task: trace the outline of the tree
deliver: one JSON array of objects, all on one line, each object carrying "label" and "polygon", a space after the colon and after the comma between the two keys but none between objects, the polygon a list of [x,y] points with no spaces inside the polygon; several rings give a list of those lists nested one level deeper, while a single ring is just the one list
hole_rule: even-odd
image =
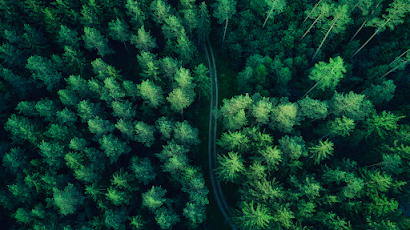
[{"label": "tree", "polygon": [[264,162],[266,162],[267,166],[268,166],[268,170],[276,170],[280,169],[278,167],[279,165],[282,161],[282,156],[283,154],[281,150],[277,148],[279,147],[278,146],[274,146],[272,149],[272,146],[265,146],[265,148],[260,150],[259,151],[260,156],[261,155]]},{"label": "tree", "polygon": [[190,9],[183,10],[184,20],[185,27],[190,34],[190,38],[192,39],[192,33],[194,29],[197,29],[199,23],[198,22],[198,17],[197,12],[195,8],[188,8]]},{"label": "tree", "polygon": [[270,7],[270,9],[266,18],[263,24],[262,29],[264,28],[266,23],[272,14],[272,16],[274,16],[282,12],[286,6],[286,1],[284,0],[265,0],[266,4]]},{"label": "tree", "polygon": [[101,115],[102,111],[102,110],[100,107],[100,103],[95,104],[91,102],[89,101],[91,100],[83,100],[78,103],[77,108],[78,116],[81,117],[82,121],[82,122],[86,122],[91,119],[95,118],[97,116]]},{"label": "tree", "polygon": [[73,184],[69,183],[68,184],[64,189],[65,190],[60,190],[57,188],[53,188],[53,204],[58,208],[60,213],[64,215],[67,215],[75,213],[75,211],[80,207],[77,207],[83,205],[85,199],[82,193],[78,191],[76,187],[75,188]]},{"label": "tree", "polygon": [[410,5],[407,1],[403,0],[394,0],[389,6],[391,7],[385,11],[389,11],[387,15],[382,15],[383,19],[378,18],[374,18],[368,22],[367,23],[366,25],[369,26],[377,28],[370,38],[351,56],[351,59],[366,46],[375,35],[386,30],[387,26],[388,27],[392,30],[393,30],[395,26],[404,22],[404,17],[410,10]]},{"label": "tree", "polygon": [[371,101],[367,100],[365,95],[357,94],[351,91],[347,94],[341,93],[336,92],[331,100],[329,104],[331,109],[330,110],[332,114],[339,117],[344,115],[345,116],[356,121],[360,121],[364,120],[367,115],[371,112],[374,106]]},{"label": "tree", "polygon": [[240,154],[239,156],[237,152],[228,152],[228,155],[218,155],[217,160],[219,165],[216,169],[215,167],[215,172],[218,178],[221,180],[228,182],[233,182],[237,180],[245,170],[244,161],[241,155]]},{"label": "tree", "polygon": [[2,161],[3,162],[3,166],[7,168],[12,174],[16,175],[21,171],[28,167],[27,158],[27,154],[23,148],[22,150],[19,146],[13,148],[8,152],[4,154]]},{"label": "tree", "polygon": [[170,6],[165,2],[161,0],[156,0],[152,2],[151,1],[150,7],[151,13],[153,17],[154,22],[158,24],[162,24],[163,23],[165,19],[169,17],[170,13],[171,6]]},{"label": "tree", "polygon": [[103,36],[97,29],[88,27],[84,27],[84,34],[82,37],[85,43],[85,48],[89,50],[95,49],[99,52],[96,53],[101,56],[103,58],[107,55],[113,54],[116,52],[115,51],[108,47],[108,39]]},{"label": "tree", "polygon": [[20,49],[9,43],[5,43],[0,46],[0,57],[2,61],[0,61],[4,64],[5,64],[11,68],[14,68],[18,66],[24,66],[27,60],[27,56],[26,52],[21,49]]},{"label": "tree", "polygon": [[21,114],[27,117],[35,117],[39,116],[39,114],[37,110],[35,108],[36,102],[32,101],[33,102],[25,101],[20,101],[15,109],[17,112],[18,110],[18,114]]},{"label": "tree", "polygon": [[[347,24],[351,23],[351,19],[349,16],[348,10],[348,6],[349,5],[345,4],[344,5],[340,5],[336,7],[335,8],[332,4],[331,7],[331,14],[333,17],[332,23],[331,24],[321,43],[315,53],[310,63],[314,63],[312,62],[314,61],[316,56],[320,50],[328,36],[332,31],[335,33],[339,33],[344,31]],[[324,23],[326,29],[326,26],[329,26],[330,23]]]},{"label": "tree", "polygon": [[370,135],[374,133],[378,136],[383,139],[385,139],[385,135],[388,135],[387,131],[394,130],[398,128],[397,122],[401,119],[407,117],[405,116],[399,116],[395,115],[389,111],[387,113],[384,109],[382,113],[380,116],[374,113],[370,116],[372,117],[367,118],[364,124],[366,128],[366,138],[370,136]]},{"label": "tree", "polygon": [[194,128],[190,125],[189,125],[188,121],[184,120],[183,122],[176,122],[174,126],[174,138],[177,142],[182,144],[185,145],[198,145],[200,142],[199,137],[199,133],[197,128]]},{"label": "tree", "polygon": [[326,116],[328,112],[329,107],[327,102],[314,99],[312,99],[308,96],[302,99],[303,100],[298,101],[298,105],[300,106],[300,111],[303,117],[306,117],[310,119],[320,119]]},{"label": "tree", "polygon": [[113,101],[111,105],[111,106],[113,110],[112,116],[117,117],[125,120],[129,120],[133,119],[136,115],[136,112],[132,105],[132,102],[126,100],[123,102],[117,101]]},{"label": "tree", "polygon": [[65,126],[57,124],[51,124],[49,128],[44,134],[52,139],[60,141],[65,142],[71,139],[72,135],[72,134],[67,126]]},{"label": "tree", "polygon": [[181,66],[180,61],[179,63],[177,59],[174,59],[169,57],[165,57],[161,59],[160,58],[159,64],[160,62],[161,69],[165,76],[169,78],[171,81],[173,86],[174,80],[174,76]]},{"label": "tree", "polygon": [[109,158],[111,163],[113,163],[117,161],[119,157],[123,154],[128,154],[131,150],[131,148],[125,143],[121,141],[117,138],[112,135],[114,134],[110,134],[108,135],[103,135],[103,137],[99,139],[99,142],[101,146],[101,148],[105,153],[108,158]]},{"label": "tree", "polygon": [[158,77],[159,73],[159,69],[158,65],[159,63],[157,59],[156,61],[156,55],[149,52],[147,52],[143,51],[142,53],[141,51],[141,55],[137,55],[138,62],[142,68],[144,72],[139,75],[143,76],[144,78],[148,78],[154,82],[158,84],[162,83],[162,80]]},{"label": "tree", "polygon": [[142,206],[146,207],[147,208],[152,212],[155,212],[158,208],[162,206],[162,205],[166,200],[164,197],[167,191],[166,189],[162,189],[161,186],[152,186],[151,189],[146,192],[142,194]]},{"label": "tree", "polygon": [[67,88],[70,90],[73,90],[78,93],[78,95],[81,99],[85,99],[90,97],[92,93],[89,88],[87,84],[87,81],[78,75],[70,75],[69,77],[64,80],[67,82],[68,86]]},{"label": "tree", "polygon": [[177,112],[179,112],[183,115],[183,109],[187,108],[194,101],[195,97],[195,93],[192,89],[188,89],[176,88],[171,92],[170,92],[168,97],[166,98],[169,103],[171,104],[171,108]]},{"label": "tree", "polygon": [[180,19],[173,15],[171,15],[165,19],[165,22],[163,26],[162,27],[162,31],[166,40],[171,39],[169,40],[173,40],[181,36],[183,32],[182,31],[184,28]]},{"label": "tree", "polygon": [[320,162],[327,158],[329,158],[333,155],[334,145],[331,141],[327,140],[324,142],[323,142],[320,140],[318,145],[310,147],[309,148],[309,149],[312,154],[310,157],[310,158],[314,159],[314,164],[320,164]]},{"label": "tree", "polygon": [[145,185],[147,185],[156,178],[156,174],[153,167],[150,159],[146,157],[142,159],[140,159],[136,156],[132,157],[131,162],[130,169],[134,172],[136,177],[139,181]]},{"label": "tree", "polygon": [[162,134],[161,139],[166,140],[170,139],[175,126],[173,121],[170,120],[166,117],[161,117],[155,122],[155,126],[158,131]]},{"label": "tree", "polygon": [[14,74],[11,69],[5,68],[0,68],[0,76],[9,83],[12,87],[12,92],[14,93],[21,99],[25,98],[28,94],[32,92],[33,88],[33,86],[32,82],[24,77]]},{"label": "tree", "polygon": [[218,145],[219,145],[226,150],[232,151],[245,152],[250,149],[250,143],[251,141],[243,132],[239,131],[234,132],[228,131],[228,133],[223,133],[221,137],[218,141]]},{"label": "tree", "polygon": [[114,131],[115,127],[109,120],[104,120],[97,116],[94,118],[90,118],[92,119],[87,120],[88,127],[90,132],[94,134],[96,138],[100,138],[103,135],[108,133],[112,133]]},{"label": "tree", "polygon": [[163,91],[162,91],[161,87],[156,85],[148,79],[137,85],[138,92],[137,90],[137,93],[144,99],[144,103],[148,105],[153,108],[156,108],[165,102],[163,95]]},{"label": "tree", "polygon": [[108,200],[114,204],[115,206],[119,206],[124,204],[129,203],[129,198],[124,191],[119,190],[112,187],[110,187],[107,189],[107,193],[105,195],[107,200]]},{"label": "tree", "polygon": [[54,9],[49,7],[45,7],[43,10],[44,15],[44,19],[43,19],[46,25],[46,31],[54,36],[56,33],[60,28],[60,23],[61,19]]},{"label": "tree", "polygon": [[291,159],[292,160],[298,160],[300,157],[305,156],[305,158],[308,154],[307,147],[306,149],[305,142],[302,136],[291,136],[286,135],[279,140],[279,145],[282,151],[284,156],[284,160],[283,163],[287,163],[285,160]]},{"label": "tree", "polygon": [[326,135],[320,138],[321,139],[322,139],[330,135],[333,136],[340,136],[345,137],[346,135],[349,136],[351,131],[355,128],[355,124],[353,119],[348,118],[343,115],[340,119],[340,117],[335,118],[335,120],[328,123],[328,128],[330,132]]},{"label": "tree", "polygon": [[[237,215],[235,218],[235,223],[236,221],[241,228],[242,229],[251,229],[253,230],[266,229],[274,218],[270,212],[270,210],[264,205],[260,203],[254,203],[254,201],[249,202],[251,203],[246,202],[242,202],[240,205],[240,210],[237,211]],[[255,207],[256,204],[256,209]]]},{"label": "tree", "polygon": [[40,150],[40,155],[42,155],[44,159],[43,159],[45,163],[47,163],[50,167],[54,169],[58,169],[62,167],[65,153],[64,152],[64,146],[61,145],[57,143],[49,142],[45,142],[43,139],[42,142],[37,146]]},{"label": "tree", "polygon": [[309,76],[310,79],[318,82],[312,87],[310,89],[302,98],[309,94],[316,86],[323,90],[326,88],[334,89],[339,82],[342,77],[343,79],[343,73],[347,73],[345,68],[343,59],[339,56],[334,59],[329,57],[329,64],[322,61],[316,64]]},{"label": "tree", "polygon": [[183,211],[183,216],[189,220],[188,225],[192,228],[197,228],[199,224],[203,223],[206,218],[206,211],[204,206],[196,203],[192,203],[188,202],[184,208]]},{"label": "tree", "polygon": [[58,85],[62,77],[61,74],[62,73],[58,73],[52,61],[46,58],[40,56],[34,55],[27,59],[27,63],[25,67],[31,71],[32,73],[31,77],[34,79],[42,81],[46,86],[47,90],[51,91],[55,88],[59,86]]},{"label": "tree", "polygon": [[[410,52],[409,54],[410,49],[408,50],[402,54],[391,63],[390,66],[394,65],[395,67],[391,69],[391,70],[387,72],[382,76],[377,79],[380,79],[387,76],[389,74],[393,72],[397,69],[399,69],[404,70],[406,66],[410,60]],[[407,53],[406,58],[405,56],[404,61],[401,57],[406,53]]]},{"label": "tree", "polygon": [[209,38],[208,37],[211,30],[211,24],[209,12],[206,4],[204,0],[199,6],[199,16],[197,29],[198,35],[198,42],[203,41],[204,41]]},{"label": "tree", "polygon": [[109,34],[108,35],[114,39],[114,40],[122,42],[125,48],[131,57],[130,51],[129,50],[125,42],[129,40],[130,40],[131,35],[130,34],[129,27],[125,22],[118,18],[117,17],[116,21],[112,20],[112,21],[108,23]]},{"label": "tree", "polygon": [[23,36],[25,43],[26,48],[28,48],[34,51],[34,53],[41,55],[42,54],[47,55],[47,51],[50,43],[48,39],[46,39],[43,33],[35,28],[29,24],[24,24],[24,28],[25,32]]},{"label": "tree", "polygon": [[201,63],[202,64],[197,65],[193,71],[193,80],[197,87],[196,88],[197,92],[196,92],[199,96],[200,98],[202,94],[207,100],[209,100],[211,91],[211,81],[209,75],[209,71],[207,67]]},{"label": "tree", "polygon": [[72,72],[76,74],[82,74],[85,66],[86,66],[85,62],[86,62],[84,55],[83,57],[83,52],[80,51],[70,46],[64,46],[65,53],[63,55],[63,59]]},{"label": "tree", "polygon": [[152,37],[149,31],[145,31],[144,26],[142,26],[142,27],[138,29],[138,35],[131,35],[130,42],[132,44],[139,50],[147,52],[149,52],[153,49],[157,47],[156,43],[156,39]]},{"label": "tree", "polygon": [[36,103],[35,108],[40,116],[45,118],[45,120],[50,122],[55,120],[55,118],[57,111],[56,102],[46,98],[47,99],[42,99]]},{"label": "tree", "polygon": [[161,207],[155,211],[155,219],[160,227],[162,229],[163,229],[167,230],[172,228],[172,226],[176,224],[180,219],[178,215],[172,210],[168,209],[164,207]]},{"label": "tree", "polygon": [[176,52],[179,56],[179,60],[183,60],[181,61],[185,64],[187,64],[191,61],[193,53],[194,53],[194,46],[192,42],[190,41],[185,32],[185,29],[182,29],[180,36],[177,39]]},{"label": "tree", "polygon": [[222,44],[223,47],[224,42],[229,19],[236,13],[236,7],[235,9],[236,1],[232,0],[216,0],[218,1],[211,6],[215,8],[216,8],[213,13],[213,16],[218,19],[218,23],[221,24],[225,21],[225,26]]},{"label": "tree", "polygon": [[144,225],[145,225],[145,221],[143,221],[141,215],[136,215],[138,216],[133,216],[131,220],[130,224],[134,230],[139,230],[143,229]]},{"label": "tree", "polygon": [[[320,0],[310,12],[307,16],[303,22],[303,23],[310,17],[315,19],[314,21],[306,31],[300,39],[301,41],[305,37],[314,26],[318,23],[324,22],[329,15],[331,11],[331,5],[325,2],[319,6],[320,2],[322,2],[322,0]],[[318,6],[319,11],[315,11],[315,10]]]},{"label": "tree", "polygon": [[263,97],[262,99],[257,102],[253,105],[252,106],[252,116],[255,117],[256,121],[259,124],[268,124],[269,122],[270,114],[272,111],[273,107],[273,103],[267,98]]},{"label": "tree", "polygon": [[156,131],[154,127],[147,124],[141,121],[138,121],[135,126],[135,131],[137,135],[136,138],[137,141],[143,143],[146,147],[150,147],[153,143],[155,141],[154,132]]},{"label": "tree", "polygon": [[146,19],[145,12],[141,10],[140,4],[138,1],[132,0],[127,0],[127,4],[126,2],[125,7],[127,10],[126,12],[129,17],[131,21],[134,25],[134,29],[139,28],[139,27],[144,25],[145,17]]},{"label": "tree", "polygon": [[126,96],[131,98],[131,100],[135,102],[136,99],[138,94],[138,89],[136,84],[131,81],[127,80],[124,80],[122,85],[125,91],[126,95]]},{"label": "tree", "polygon": [[24,139],[25,140],[26,140],[33,144],[36,144],[37,140],[40,136],[38,135],[40,135],[37,129],[38,126],[36,124],[26,117],[18,116],[14,114],[12,114],[8,119],[4,127],[6,131],[10,132],[11,134],[11,139],[18,143],[22,143]]},{"label": "tree", "polygon": [[269,125],[272,129],[277,128],[282,132],[289,133],[293,130],[293,126],[300,124],[300,122],[301,118],[298,111],[298,107],[296,103],[292,103],[284,101],[272,109],[271,117],[271,121]]},{"label": "tree", "polygon": [[126,229],[125,222],[127,217],[127,213],[124,209],[110,210],[110,209],[105,211],[105,217],[104,222],[106,227],[108,227],[108,229],[121,230],[122,230]]}]

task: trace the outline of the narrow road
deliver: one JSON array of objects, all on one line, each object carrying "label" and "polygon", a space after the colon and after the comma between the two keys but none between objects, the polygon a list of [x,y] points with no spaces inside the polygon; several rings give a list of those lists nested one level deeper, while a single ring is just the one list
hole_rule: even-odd
[{"label": "narrow road", "polygon": [[[224,217],[226,223],[232,227],[232,229],[236,230],[236,227],[232,223],[230,219],[231,213],[230,209],[226,201],[221,188],[219,180],[214,177],[213,169],[213,165],[216,166],[217,157],[216,156],[216,144],[217,122],[217,117],[212,114],[213,109],[217,110],[218,106],[218,91],[217,74],[215,61],[212,48],[208,39],[207,40],[211,55],[212,61],[210,61],[209,54],[207,48],[205,44],[203,46],[208,63],[211,83],[211,91],[209,123],[208,149],[209,169],[212,187],[213,192],[219,208],[221,212]],[[214,128],[212,133],[212,123]]]}]

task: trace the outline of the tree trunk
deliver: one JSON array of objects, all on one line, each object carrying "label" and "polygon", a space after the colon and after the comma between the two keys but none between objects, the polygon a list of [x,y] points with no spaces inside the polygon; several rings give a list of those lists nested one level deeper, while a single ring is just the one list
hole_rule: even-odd
[{"label": "tree trunk", "polygon": [[325,12],[322,12],[311,25],[309,28],[304,34],[300,40],[301,40],[308,34],[311,29],[317,22],[323,14]]},{"label": "tree trunk", "polygon": [[222,48],[223,48],[225,37],[228,25],[228,18],[226,18],[226,23],[223,37]]},{"label": "tree trunk", "polygon": [[310,63],[311,64],[312,64],[315,58],[322,46],[323,46],[324,42],[332,30],[334,26],[338,20],[338,18],[335,18],[333,23],[332,25],[326,34],[317,50],[316,51]]},{"label": "tree trunk", "polygon": [[361,26],[352,37],[349,42],[349,43],[353,41],[353,40],[356,36],[362,29],[365,25],[368,20],[365,20],[362,24]]},{"label": "tree trunk", "polygon": [[308,17],[307,15],[302,23],[303,25],[312,13],[318,6],[321,2],[323,0],[321,0],[317,3],[316,4],[309,14],[308,13]]},{"label": "tree trunk", "polygon": [[380,28],[384,27],[391,19],[393,17],[390,17],[383,25],[379,27],[367,41],[352,55],[350,59],[351,59],[366,46],[370,41],[380,30]]},{"label": "tree trunk", "polygon": [[123,44],[125,48],[128,53],[130,58],[132,58],[132,57],[125,42],[124,40]]},{"label": "tree trunk", "polygon": [[[377,79],[380,79],[386,76],[397,69],[397,67],[398,69],[400,65],[397,66],[386,73],[382,76]],[[405,64],[409,61],[408,60],[403,63]]]},{"label": "tree trunk", "polygon": [[409,49],[403,53],[392,62],[388,65],[390,66],[391,65],[395,62],[400,58],[410,51],[410,49]]},{"label": "tree trunk", "polygon": [[264,22],[262,29],[264,28],[266,23],[270,16],[270,15],[273,11],[275,5],[277,1],[278,0],[275,0],[274,4],[273,4],[271,9],[268,14]]}]

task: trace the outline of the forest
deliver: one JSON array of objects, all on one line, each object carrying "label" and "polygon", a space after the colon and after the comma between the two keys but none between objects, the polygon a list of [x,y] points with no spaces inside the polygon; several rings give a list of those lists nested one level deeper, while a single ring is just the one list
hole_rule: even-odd
[{"label": "forest", "polygon": [[0,221],[4,230],[104,230],[187,229],[210,230],[228,229],[249,230],[393,230],[410,229],[410,100],[410,0],[23,0],[0,0],[0,179]]}]

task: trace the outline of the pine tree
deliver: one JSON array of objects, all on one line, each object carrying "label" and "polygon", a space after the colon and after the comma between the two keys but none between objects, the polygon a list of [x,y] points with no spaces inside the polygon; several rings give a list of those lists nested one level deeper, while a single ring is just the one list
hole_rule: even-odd
[{"label": "pine tree", "polygon": [[[317,23],[323,23],[329,15],[331,11],[331,5],[325,2],[322,3],[324,4],[319,5],[322,0],[320,0],[310,12],[305,19],[303,23],[310,17],[311,19],[315,18],[314,22],[313,22],[300,39],[301,41]],[[318,11],[315,11],[315,10],[318,6]]]},{"label": "pine tree", "polygon": [[176,88],[171,92],[170,92],[168,97],[166,98],[169,103],[171,104],[171,108],[177,112],[183,114],[183,110],[191,105],[195,98],[195,93],[192,89],[188,89]]},{"label": "pine tree", "polygon": [[156,55],[149,52],[142,51],[140,55],[137,55],[138,62],[142,68],[144,72],[140,74],[142,76],[149,79],[158,84],[162,83],[162,81],[159,77],[159,63],[157,59],[156,61]]},{"label": "pine tree", "polygon": [[62,78],[61,73],[57,72],[57,71],[52,61],[46,58],[39,56],[35,55],[27,59],[27,63],[25,67],[31,71],[32,73],[31,77],[36,80],[39,80],[46,85],[47,90],[51,91],[57,87],[61,79]]},{"label": "pine tree", "polygon": [[90,132],[94,134],[95,134],[96,138],[100,138],[103,135],[108,133],[112,133],[114,131],[115,127],[109,120],[104,120],[97,116],[94,118],[90,118],[92,119],[87,120],[88,127]]},{"label": "pine tree", "polygon": [[155,140],[154,134],[156,130],[155,129],[153,126],[148,125],[145,123],[141,121],[138,121],[135,126],[135,131],[137,135],[136,138],[137,141],[143,143],[146,147],[150,147],[153,143]]},{"label": "pine tree", "polygon": [[170,6],[165,2],[161,0],[154,0],[150,5],[151,14],[152,14],[154,22],[157,24],[161,24],[163,23],[165,19],[169,17],[170,13],[171,6]]},{"label": "pine tree", "polygon": [[334,144],[330,141],[329,143],[329,140],[324,141],[326,142],[319,141],[319,144],[315,146],[309,147],[309,149],[312,154],[310,157],[310,158],[314,159],[314,164],[320,164],[320,162],[328,158],[333,155],[334,147],[333,149]]},{"label": "pine tree", "polygon": [[103,36],[97,29],[88,27],[84,27],[84,34],[81,39],[83,39],[85,44],[85,48],[89,50],[95,49],[98,51],[97,54],[104,58],[104,56],[113,54],[116,52],[115,51],[108,47],[108,39]]},{"label": "pine tree", "polygon": [[162,187],[160,186],[152,186],[151,189],[146,192],[142,194],[142,206],[143,206],[149,209],[150,211],[155,212],[158,208],[162,206],[162,205],[166,200],[164,197],[167,191],[166,189],[162,189]]},{"label": "pine tree", "polygon": [[308,96],[306,96],[306,97],[299,101],[298,100],[298,104],[300,107],[300,111],[303,117],[306,117],[310,119],[320,119],[326,116],[328,112],[328,107],[329,107],[326,101],[321,101],[316,99],[312,99]]},{"label": "pine tree", "polygon": [[165,76],[169,78],[173,86],[174,80],[174,76],[181,66],[180,61],[179,63],[177,59],[169,58],[171,57],[166,57],[159,60],[161,68],[161,69]]},{"label": "pine tree", "polygon": [[145,12],[141,10],[141,7],[139,2],[134,0],[127,0],[127,4],[126,2],[125,7],[127,9],[126,13],[129,17],[131,21],[134,26],[134,30],[144,25],[145,17]]},{"label": "pine tree", "polygon": [[267,208],[264,204],[258,203],[255,204],[254,200],[249,202],[242,202],[240,205],[240,210],[237,211],[237,215],[235,218],[235,222],[243,229],[250,229],[255,230],[266,229],[274,218],[268,207]]},{"label": "pine tree", "polygon": [[201,3],[199,6],[199,10],[198,29],[197,28],[198,34],[198,41],[204,41],[209,38],[208,37],[211,30],[211,24],[210,17],[209,13],[208,8],[205,2],[201,2]]},{"label": "pine tree", "polygon": [[123,208],[115,210],[113,210],[107,209],[105,212],[105,217],[104,221],[105,225],[104,227],[106,227],[109,229],[119,230],[124,229],[126,228],[125,223],[127,216],[127,211]]},{"label": "pine tree", "polygon": [[329,104],[331,109],[330,110],[332,114],[339,117],[344,115],[348,118],[352,119],[355,121],[361,121],[365,119],[367,115],[371,112],[374,106],[371,101],[367,100],[365,95],[357,94],[351,91],[347,94],[341,93],[336,92],[331,100]]},{"label": "pine tree", "polygon": [[86,62],[84,55],[83,57],[83,52],[80,51],[70,46],[64,46],[64,50],[65,52],[63,55],[63,59],[67,65],[68,68],[70,68],[71,72],[75,74],[82,74],[85,66],[86,66],[85,62]]},{"label": "pine tree", "polygon": [[82,193],[78,191],[76,187],[75,188],[73,184],[68,183],[68,185],[63,189],[65,190],[60,190],[56,188],[53,188],[53,204],[58,208],[60,213],[64,215],[72,214],[77,210],[79,206],[83,205],[84,201],[84,197]]},{"label": "pine tree", "polygon": [[139,50],[146,51],[144,52],[149,52],[153,49],[157,47],[156,43],[155,38],[151,37],[151,35],[149,31],[145,31],[144,26],[142,26],[142,27],[138,29],[138,35],[131,35],[130,42],[132,44]]},{"label": "pine tree", "polygon": [[174,211],[164,207],[161,207],[155,211],[155,219],[160,227],[162,229],[167,230],[172,228],[172,226],[176,224],[180,220],[179,215],[174,212]]},{"label": "pine tree", "polygon": [[309,76],[310,79],[317,82],[302,98],[309,94],[317,85],[321,89],[330,88],[331,90],[335,88],[339,82],[342,77],[343,79],[343,73],[346,73],[346,68],[345,70],[344,62],[342,58],[338,56],[334,59],[329,57],[329,63],[321,62],[317,63]]},{"label": "pine tree", "polygon": [[398,128],[397,122],[401,119],[407,117],[405,116],[399,116],[395,115],[389,111],[387,113],[384,109],[381,115],[373,114],[369,118],[368,117],[364,123],[366,130],[366,137],[370,137],[369,136],[374,133],[378,136],[383,139],[385,139],[385,136],[389,133],[386,131],[395,130]]},{"label": "pine tree", "polygon": [[126,43],[126,41],[130,40],[131,35],[130,34],[129,27],[125,22],[118,18],[117,17],[116,21],[112,20],[112,21],[108,23],[109,34],[108,35],[114,40],[122,42],[125,48],[131,57],[131,55]]},{"label": "pine tree", "polygon": [[195,51],[195,49],[193,43],[190,41],[185,32],[185,29],[182,29],[180,36],[177,38],[176,51],[175,49],[176,52],[179,56],[179,60],[180,60],[184,63],[182,64],[187,64],[190,62]]},{"label": "pine tree", "polygon": [[153,167],[150,159],[146,157],[142,159],[140,159],[136,156],[134,156],[131,161],[130,169],[134,172],[136,177],[139,181],[139,182],[145,184],[143,185],[147,185],[156,178],[156,174]]},{"label": "pine tree", "polygon": [[185,24],[185,27],[188,32],[189,30],[190,38],[192,39],[193,30],[196,29],[197,29],[199,23],[198,22],[198,17],[196,9],[192,8],[190,8],[183,11],[184,19],[183,23]]},{"label": "pine tree", "polygon": [[180,19],[173,15],[172,15],[165,19],[165,22],[163,26],[162,27],[162,31],[164,35],[164,38],[167,39],[174,40],[182,35],[182,29],[184,28]]},{"label": "pine tree", "polygon": [[160,86],[158,86],[153,83],[148,79],[148,80],[143,81],[141,84],[137,85],[138,93],[144,100],[144,102],[148,105],[153,108],[156,108],[165,102],[163,95],[163,92]]},{"label": "pine tree", "polygon": [[44,34],[40,31],[28,24],[24,24],[24,28],[25,32],[23,35],[24,40],[26,48],[28,48],[34,51],[34,53],[41,55],[42,53],[45,56],[50,52],[48,51],[50,42],[47,38],[45,38]]},{"label": "pine tree", "polygon": [[129,120],[133,119],[136,115],[136,112],[134,108],[133,107],[131,102],[127,100],[123,101],[125,102],[113,101],[111,105],[111,106],[113,110],[112,116],[117,117],[125,120]]},{"label": "pine tree", "polygon": [[101,144],[101,149],[105,152],[106,156],[110,159],[111,164],[117,161],[119,157],[123,154],[128,154],[131,150],[131,149],[128,145],[112,135],[113,134],[108,134],[110,135],[105,135],[101,138],[99,140],[100,146]]},{"label": "pine tree", "polygon": [[272,112],[273,108],[273,103],[267,98],[263,97],[262,99],[255,103],[252,107],[252,116],[255,117],[256,121],[259,124],[267,124],[269,123],[270,113]]},{"label": "pine tree", "polygon": [[18,114],[21,114],[25,116],[26,117],[35,117],[39,116],[39,114],[35,108],[36,102],[22,101],[20,101],[15,109],[16,110],[18,111]]},{"label": "pine tree", "polygon": [[292,132],[293,128],[293,126],[301,124],[300,123],[301,117],[300,117],[297,104],[284,101],[272,109],[271,116],[271,121],[269,125],[272,129],[276,128],[280,130],[282,132],[288,133]]},{"label": "pine tree", "polygon": [[8,152],[4,154],[2,161],[3,166],[7,168],[9,172],[10,172],[15,175],[16,175],[21,171],[28,167],[27,156],[27,154],[24,149],[22,149],[18,146],[13,148]]},{"label": "pine tree", "polygon": [[239,131],[234,132],[228,131],[228,133],[223,133],[217,144],[226,150],[232,151],[245,152],[250,148],[251,141],[243,132]]},{"label": "pine tree", "polygon": [[207,67],[201,63],[202,64],[197,65],[193,71],[194,81],[195,84],[197,85],[196,90],[198,92],[196,92],[199,96],[200,97],[203,95],[208,101],[210,97],[211,81],[209,75],[209,71]]},{"label": "pine tree", "polygon": [[178,144],[179,143],[185,145],[198,145],[200,142],[199,137],[199,133],[197,128],[193,128],[186,120],[182,122],[176,122],[174,125],[174,140],[176,140]]}]

